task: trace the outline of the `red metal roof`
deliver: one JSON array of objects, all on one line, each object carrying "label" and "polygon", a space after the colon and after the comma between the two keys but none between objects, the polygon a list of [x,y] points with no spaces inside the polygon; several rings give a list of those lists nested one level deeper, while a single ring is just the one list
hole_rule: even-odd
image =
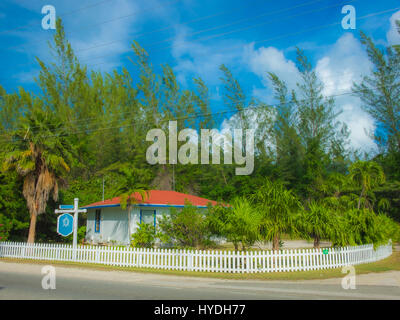
[{"label": "red metal roof", "polygon": [[[209,202],[213,205],[217,205],[217,202],[196,196],[173,191],[153,190],[148,190],[148,196],[143,202],[141,199],[140,194],[136,192],[134,196],[138,202],[138,204],[149,205],[162,205],[181,206],[185,205],[185,200],[189,201],[192,205],[197,206],[207,206]],[[114,198],[90,204],[83,207],[84,208],[103,207],[112,206],[116,206],[120,204],[120,200],[119,196]]]}]

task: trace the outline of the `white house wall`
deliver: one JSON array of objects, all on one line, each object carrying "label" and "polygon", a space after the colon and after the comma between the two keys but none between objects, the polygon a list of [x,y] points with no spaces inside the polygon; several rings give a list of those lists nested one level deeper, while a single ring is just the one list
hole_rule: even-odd
[{"label": "white house wall", "polygon": [[[87,218],[86,240],[91,243],[106,243],[110,244],[114,242],[118,244],[122,244],[126,245],[130,243],[128,232],[128,215],[127,210],[123,210],[119,207],[107,207],[105,208],[97,208],[101,210],[100,230],[99,234],[94,232],[95,222],[95,215],[96,209],[88,209]],[[158,223],[162,216],[169,213],[170,207],[158,207],[142,206],[140,207],[135,207],[131,209],[130,234],[134,233],[137,228],[137,224],[140,223],[140,209],[147,210],[156,210],[156,221]]]},{"label": "white house wall", "polygon": [[86,237],[87,241],[95,243],[111,243],[111,241],[115,241],[117,243],[121,243],[125,244],[129,243],[128,238],[128,217],[127,212],[119,207],[110,207],[106,208],[98,208],[101,210],[100,221],[100,233],[94,233],[95,221],[95,215],[96,209],[89,209],[87,217],[87,228]]}]

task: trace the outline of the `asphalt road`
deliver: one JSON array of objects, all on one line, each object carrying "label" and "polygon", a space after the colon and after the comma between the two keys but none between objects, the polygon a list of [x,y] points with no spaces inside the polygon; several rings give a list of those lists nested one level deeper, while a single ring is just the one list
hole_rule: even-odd
[{"label": "asphalt road", "polygon": [[284,282],[280,281],[224,280],[207,278],[175,276],[144,273],[138,273],[119,271],[104,271],[81,268],[73,268],[56,266],[56,289],[42,289],[42,280],[44,276],[41,272],[43,265],[20,263],[22,264],[0,261],[0,299],[69,299],[144,299],[177,300],[198,299],[203,300],[224,299],[235,300],[258,299],[378,299],[400,299],[400,272],[392,272],[375,274],[359,275],[356,279],[356,289],[343,290],[340,279]]}]

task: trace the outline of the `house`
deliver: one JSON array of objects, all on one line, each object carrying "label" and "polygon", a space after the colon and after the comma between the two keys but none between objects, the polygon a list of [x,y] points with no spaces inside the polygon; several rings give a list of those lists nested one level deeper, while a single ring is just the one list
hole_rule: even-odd
[{"label": "house", "polygon": [[183,208],[187,200],[194,206],[203,210],[207,209],[208,204],[214,205],[218,202],[203,198],[173,191],[150,190],[144,202],[138,192],[134,194],[138,204],[131,206],[130,215],[128,213],[128,209],[122,210],[119,197],[86,205],[82,208],[87,209],[87,217],[86,240],[90,243],[109,243],[122,244],[126,245],[130,243],[130,235],[136,231],[137,227],[137,223],[145,222],[146,223],[152,223],[156,226],[159,219],[164,215],[169,214],[172,207],[177,208]]}]

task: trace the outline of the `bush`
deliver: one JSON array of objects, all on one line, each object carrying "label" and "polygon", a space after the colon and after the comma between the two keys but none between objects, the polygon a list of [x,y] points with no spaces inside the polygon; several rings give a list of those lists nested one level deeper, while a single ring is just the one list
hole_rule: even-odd
[{"label": "bush", "polygon": [[0,215],[0,242],[7,241],[11,230],[13,225],[11,220],[7,219],[4,215]]},{"label": "bush", "polygon": [[216,206],[210,210],[210,213],[207,218],[208,226],[212,233],[224,237],[227,241],[232,243],[237,251],[239,247],[239,243],[241,243],[243,251],[253,245],[255,241],[259,239],[259,235],[260,215],[246,198],[242,197],[233,199],[231,208],[220,205]]},{"label": "bush", "polygon": [[161,242],[170,244],[171,243],[183,248],[195,248],[206,247],[211,244],[210,238],[211,234],[207,227],[206,216],[198,208],[193,206],[189,203],[186,203],[184,207],[179,211],[174,208],[171,208],[170,214],[160,219],[159,224],[159,232],[158,236]]},{"label": "bush", "polygon": [[353,209],[348,211],[345,213],[346,229],[353,239],[354,244],[358,245],[367,244],[372,244],[376,245],[385,244],[391,239],[395,241],[399,239],[399,226],[394,221],[384,214],[376,214],[370,209]]},{"label": "bush", "polygon": [[135,233],[133,234],[132,235],[132,239],[131,244],[133,247],[142,248],[152,248],[154,247],[155,239],[155,229],[153,225],[151,224],[141,223],[137,223],[138,227]]},{"label": "bush", "polygon": [[399,223],[396,222],[386,215],[382,213],[381,213],[376,216],[378,226],[381,231],[383,235],[383,240],[385,245],[390,238],[393,242],[400,242],[400,227]]},{"label": "bush", "polygon": [[[78,244],[82,243],[84,240],[86,236],[86,226],[80,226],[79,228],[78,226],[77,239]],[[63,242],[72,243],[73,239],[73,233],[65,237],[60,236],[64,239]]]}]

